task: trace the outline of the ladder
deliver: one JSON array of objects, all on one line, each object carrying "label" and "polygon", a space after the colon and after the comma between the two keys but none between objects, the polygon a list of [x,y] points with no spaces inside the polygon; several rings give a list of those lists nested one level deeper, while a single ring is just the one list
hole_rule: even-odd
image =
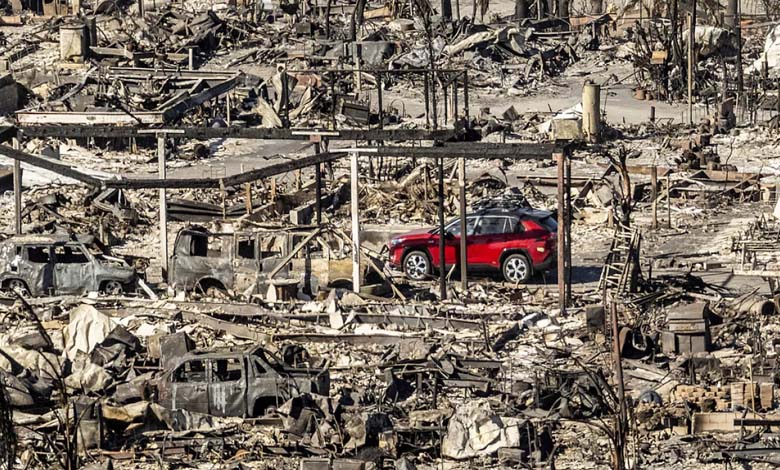
[{"label": "ladder", "polygon": [[641,236],[638,230],[617,224],[609,251],[605,260],[599,283],[599,292],[613,292],[617,297],[627,293],[632,289],[631,281],[637,265]]}]

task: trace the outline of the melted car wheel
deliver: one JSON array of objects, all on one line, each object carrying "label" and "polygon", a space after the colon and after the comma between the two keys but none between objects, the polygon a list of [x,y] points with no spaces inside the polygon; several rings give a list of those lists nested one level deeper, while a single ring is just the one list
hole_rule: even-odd
[{"label": "melted car wheel", "polygon": [[114,280],[109,281],[105,282],[103,289],[106,295],[119,295],[123,292],[123,288],[122,284],[118,281]]},{"label": "melted car wheel", "polygon": [[17,279],[12,279],[7,282],[6,286],[9,291],[15,292],[24,297],[26,297],[30,295],[29,291],[23,280]]},{"label": "melted car wheel", "polygon": [[526,283],[531,276],[531,268],[530,264],[525,256],[518,254],[514,254],[507,257],[504,261],[502,268],[503,276],[507,282],[516,283]]},{"label": "melted car wheel", "polygon": [[428,258],[424,252],[420,251],[413,251],[408,253],[404,259],[403,266],[404,272],[406,276],[413,280],[424,280],[430,273],[430,263]]}]

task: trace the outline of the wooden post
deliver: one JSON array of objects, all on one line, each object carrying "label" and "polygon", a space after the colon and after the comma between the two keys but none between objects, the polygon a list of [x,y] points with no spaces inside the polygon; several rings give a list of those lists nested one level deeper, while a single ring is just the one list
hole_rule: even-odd
[{"label": "wooden post", "polygon": [[652,210],[652,228],[657,230],[658,226],[657,207],[658,193],[658,189],[657,166],[653,165],[651,168],[651,176]]},{"label": "wooden post", "polygon": [[564,179],[565,161],[565,153],[555,153],[553,156],[557,163],[557,182],[558,212],[558,228],[557,251],[557,270],[558,288],[560,313],[564,315],[566,306],[565,304],[566,298],[565,275],[565,246],[566,242],[565,235],[565,222],[564,191],[565,183]]},{"label": "wooden post", "polygon": [[[13,169],[14,206],[15,234],[18,235],[22,234],[22,220],[21,216],[22,206],[22,176],[21,161],[15,158]],[[21,146],[19,137],[18,136],[13,139],[13,148],[16,150],[20,150]]]},{"label": "wooden post", "polygon": [[[166,188],[159,188],[159,220],[160,242],[160,251],[162,274],[163,279],[167,281],[168,267],[168,250],[167,221]],[[157,136],[157,150],[159,173],[159,179],[166,179],[165,145],[166,139],[166,133],[159,133]]]},{"label": "wooden post", "polygon": [[270,202],[273,202],[272,203],[276,201],[277,191],[276,177],[272,177],[271,179],[270,186]]},{"label": "wooden post", "polygon": [[458,161],[459,169],[458,173],[459,175],[458,183],[459,187],[459,211],[461,231],[460,238],[460,265],[461,287],[464,292],[468,289],[468,274],[467,229],[466,204],[467,205],[465,188],[466,184],[465,165],[465,157],[460,157]]},{"label": "wooden post", "polygon": [[252,195],[252,183],[245,183],[244,188],[245,186],[245,196],[246,200],[245,202],[247,215],[251,214],[253,210]]},{"label": "wooden post", "polygon": [[352,239],[353,239],[352,254],[352,263],[353,291],[357,293],[360,291],[360,247],[359,206],[359,185],[358,152],[351,152],[350,155],[351,209]]}]

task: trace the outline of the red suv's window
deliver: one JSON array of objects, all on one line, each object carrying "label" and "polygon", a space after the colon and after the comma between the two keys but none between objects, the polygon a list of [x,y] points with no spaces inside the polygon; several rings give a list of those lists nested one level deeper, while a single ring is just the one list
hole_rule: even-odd
[{"label": "red suv's window", "polygon": [[483,216],[480,220],[477,230],[477,234],[485,235],[515,233],[517,230],[518,222],[516,218],[504,216]]},{"label": "red suv's window", "polygon": [[[459,219],[453,223],[447,228],[447,232],[455,236],[460,236],[461,232],[461,228]],[[469,236],[474,234],[474,230],[477,219],[476,217],[467,217],[467,235]]]}]

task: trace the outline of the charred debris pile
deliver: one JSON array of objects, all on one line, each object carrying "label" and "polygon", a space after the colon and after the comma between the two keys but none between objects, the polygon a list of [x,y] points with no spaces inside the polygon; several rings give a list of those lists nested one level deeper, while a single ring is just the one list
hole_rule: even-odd
[{"label": "charred debris pile", "polygon": [[778,50],[774,8],[705,2],[509,2],[247,1],[7,0],[0,18],[0,156],[0,217],[5,227],[0,242],[0,465],[4,468],[287,468],[296,469],[573,468],[702,468],[706,465],[780,465],[776,429],[780,424],[776,331],[780,330],[778,159]]}]

